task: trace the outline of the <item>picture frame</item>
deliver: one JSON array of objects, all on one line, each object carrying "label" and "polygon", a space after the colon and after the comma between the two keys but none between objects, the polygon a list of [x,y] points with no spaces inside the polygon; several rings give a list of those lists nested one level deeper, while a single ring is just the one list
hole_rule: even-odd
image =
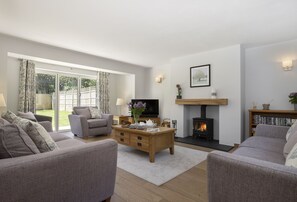
[{"label": "picture frame", "polygon": [[207,65],[203,65],[190,67],[190,86],[191,88],[196,87],[206,87],[211,85],[211,73],[210,64],[205,64]]}]

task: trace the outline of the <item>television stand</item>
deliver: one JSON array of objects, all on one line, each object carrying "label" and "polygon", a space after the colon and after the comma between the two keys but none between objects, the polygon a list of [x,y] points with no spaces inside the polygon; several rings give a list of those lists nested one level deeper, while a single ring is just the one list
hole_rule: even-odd
[{"label": "television stand", "polygon": [[[159,117],[140,117],[139,120],[139,122],[145,122],[149,120],[152,120],[155,124],[156,122],[159,127],[161,123],[161,122]],[[132,123],[134,123],[134,118],[130,116],[119,116],[119,123],[120,125],[122,121],[128,121]]]}]

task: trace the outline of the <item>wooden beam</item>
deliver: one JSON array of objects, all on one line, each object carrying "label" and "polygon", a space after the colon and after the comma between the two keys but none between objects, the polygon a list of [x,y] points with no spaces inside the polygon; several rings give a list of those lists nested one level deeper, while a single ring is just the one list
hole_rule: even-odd
[{"label": "wooden beam", "polygon": [[224,98],[218,99],[212,99],[205,98],[201,99],[176,99],[175,102],[176,104],[181,105],[228,105],[228,99]]}]

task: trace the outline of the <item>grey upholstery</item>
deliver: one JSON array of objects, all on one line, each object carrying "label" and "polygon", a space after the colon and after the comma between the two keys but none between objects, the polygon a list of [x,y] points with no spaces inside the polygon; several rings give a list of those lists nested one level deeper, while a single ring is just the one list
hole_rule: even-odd
[{"label": "grey upholstery", "polygon": [[296,190],[297,184],[297,169],[292,167],[285,166],[285,158],[283,154],[283,150],[286,143],[285,137],[289,127],[279,126],[263,125],[259,124],[256,129],[256,136],[246,139],[232,154],[230,153],[215,151],[210,153],[207,158],[208,172],[208,193],[210,202],[236,202],[240,201],[251,202],[261,202],[265,201],[274,202],[284,201],[289,202],[293,202],[297,201],[297,194]]},{"label": "grey upholstery", "polygon": [[19,201],[42,202],[64,201],[65,202],[79,202],[83,201],[94,202],[102,201],[112,196],[114,191],[116,173],[117,155],[117,143],[113,140],[106,140],[90,143],[85,143],[75,140],[63,135],[55,133],[52,137],[58,141],[60,149],[53,151],[21,157],[4,159],[0,160],[0,201],[11,202]]},{"label": "grey upholstery", "polygon": [[[102,118],[100,119],[91,119],[89,114],[87,113],[88,107],[74,107],[73,110],[73,114],[72,114],[68,116],[71,128],[72,133],[78,136],[79,137],[84,137],[100,135],[106,135],[111,133],[112,129],[113,115],[109,114],[102,114]],[[79,114],[76,113],[81,113]]]}]

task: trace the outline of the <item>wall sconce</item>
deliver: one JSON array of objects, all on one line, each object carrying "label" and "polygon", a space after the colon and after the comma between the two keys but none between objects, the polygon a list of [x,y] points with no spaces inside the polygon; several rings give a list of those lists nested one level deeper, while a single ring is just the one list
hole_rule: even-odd
[{"label": "wall sconce", "polygon": [[155,77],[155,82],[158,83],[162,83],[162,82],[164,79],[163,75],[160,75]]},{"label": "wall sconce", "polygon": [[286,60],[282,61],[282,66],[284,71],[288,71],[292,70],[293,64],[292,60]]}]

